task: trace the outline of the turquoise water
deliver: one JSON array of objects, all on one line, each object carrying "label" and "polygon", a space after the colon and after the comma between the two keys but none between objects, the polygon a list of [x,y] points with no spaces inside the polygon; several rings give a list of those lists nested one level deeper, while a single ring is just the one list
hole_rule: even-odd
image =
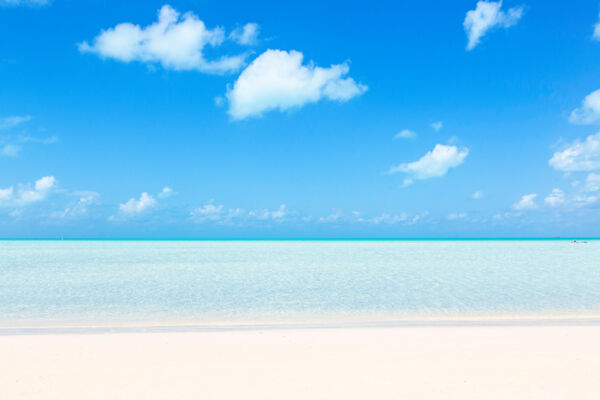
[{"label": "turquoise water", "polygon": [[473,316],[564,315],[600,314],[600,241],[578,244],[562,241],[450,241],[0,241],[0,324],[78,322],[82,323],[151,321],[155,322],[274,321],[301,318],[307,319],[350,318],[369,319]]}]

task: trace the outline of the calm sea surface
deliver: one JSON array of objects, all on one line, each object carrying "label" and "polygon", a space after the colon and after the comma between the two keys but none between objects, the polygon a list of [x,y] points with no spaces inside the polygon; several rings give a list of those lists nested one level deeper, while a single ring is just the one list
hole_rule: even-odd
[{"label": "calm sea surface", "polygon": [[529,241],[0,241],[0,324],[79,322],[152,322],[273,321],[300,318],[408,318],[419,317],[568,315],[600,314],[600,240],[578,245],[564,241]]}]

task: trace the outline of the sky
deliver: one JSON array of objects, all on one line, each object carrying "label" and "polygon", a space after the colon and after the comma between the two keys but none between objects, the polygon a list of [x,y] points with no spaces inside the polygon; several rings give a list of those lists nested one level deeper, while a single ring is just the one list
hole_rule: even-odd
[{"label": "sky", "polygon": [[0,0],[0,111],[0,238],[395,238],[600,236],[600,3],[593,1],[379,1],[364,3],[301,1],[220,2],[207,0],[157,1],[67,0]]}]

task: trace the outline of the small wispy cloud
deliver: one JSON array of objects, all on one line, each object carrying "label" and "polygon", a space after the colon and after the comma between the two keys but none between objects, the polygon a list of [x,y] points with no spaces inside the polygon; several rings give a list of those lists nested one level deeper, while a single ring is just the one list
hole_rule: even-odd
[{"label": "small wispy cloud", "polygon": [[0,0],[0,6],[14,7],[23,6],[41,6],[45,5],[50,4],[51,0]]},{"label": "small wispy cloud", "polygon": [[536,203],[535,204],[535,199],[538,195],[534,193],[533,194],[529,194],[523,195],[519,201],[513,204],[513,209],[521,211],[522,210],[532,210],[537,208],[538,207]]},{"label": "small wispy cloud", "polygon": [[258,43],[258,37],[260,29],[259,25],[255,23],[248,23],[240,28],[238,28],[232,31],[229,36],[230,39],[241,45],[254,45]]},{"label": "small wispy cloud", "polygon": [[585,125],[597,123],[600,119],[600,88],[590,93],[583,99],[579,108],[575,108],[571,113],[569,117],[569,122],[576,124]]},{"label": "small wispy cloud", "polygon": [[484,197],[484,193],[483,190],[478,190],[473,193],[472,198],[476,200],[482,199]]},{"label": "small wispy cloud", "polygon": [[176,194],[172,188],[168,187],[164,187],[157,195],[157,197],[162,199],[170,197]]},{"label": "small wispy cloud", "polygon": [[447,219],[450,220],[457,220],[466,218],[468,215],[468,214],[464,212],[459,212],[461,213],[451,213],[447,215]]},{"label": "small wispy cloud", "polygon": [[46,138],[39,138],[28,136],[8,136],[0,138],[0,156],[5,157],[16,157],[20,154],[23,149],[23,147],[29,144],[39,144],[46,145],[56,143],[59,141],[58,137],[54,136]]},{"label": "small wispy cloud", "polygon": [[423,180],[446,175],[450,168],[454,168],[462,164],[469,153],[467,148],[460,149],[456,146],[452,146],[437,144],[432,151],[427,153],[417,161],[408,163],[404,163],[391,167],[389,171],[390,174],[401,173],[406,173],[409,177],[404,180],[404,187],[412,184],[414,179]]},{"label": "small wispy cloud", "polygon": [[443,127],[443,122],[441,121],[437,121],[430,124],[431,128],[437,132],[440,131]]},{"label": "small wispy cloud", "polygon": [[593,29],[593,33],[592,38],[597,41],[600,41],[600,15],[599,17],[599,21],[595,23]]},{"label": "small wispy cloud", "polygon": [[511,8],[506,12],[501,10],[502,5],[502,1],[478,1],[475,9],[467,12],[463,24],[466,33],[468,38],[468,43],[466,48],[469,52],[479,44],[481,38],[491,29],[495,27],[507,28],[513,26],[520,20],[523,15],[524,9],[522,6]]},{"label": "small wispy cloud", "polygon": [[26,116],[12,116],[0,118],[0,129],[11,129],[31,120],[32,120],[33,117],[29,115],[24,115]]},{"label": "small wispy cloud", "polygon": [[404,129],[396,134],[394,137],[394,139],[412,139],[416,138],[417,135],[416,132],[412,131],[413,130]]}]

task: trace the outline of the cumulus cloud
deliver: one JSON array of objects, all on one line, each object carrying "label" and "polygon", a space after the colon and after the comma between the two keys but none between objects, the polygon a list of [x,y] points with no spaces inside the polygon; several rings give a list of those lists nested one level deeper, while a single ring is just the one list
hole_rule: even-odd
[{"label": "cumulus cloud", "polygon": [[523,6],[511,8],[506,12],[501,11],[502,1],[492,2],[494,1],[478,1],[475,9],[467,12],[463,24],[466,33],[468,38],[467,50],[471,50],[476,47],[480,40],[491,28],[498,27],[507,28],[516,24],[523,15]]},{"label": "cumulus cloud", "polygon": [[477,191],[473,193],[472,198],[476,200],[480,199],[484,197],[484,193],[483,190],[477,190]]},{"label": "cumulus cloud", "polygon": [[535,209],[537,208],[537,204],[535,203],[535,199],[537,196],[537,194],[526,194],[528,195],[523,195],[519,201],[517,203],[513,204],[513,209],[516,210],[530,210]]},{"label": "cumulus cloud", "polygon": [[556,188],[552,190],[552,191],[544,200],[544,201],[548,206],[552,207],[556,207],[560,206],[564,204],[566,200],[565,197],[565,193],[560,189]]},{"label": "cumulus cloud", "polygon": [[297,51],[286,51],[269,49],[256,58],[249,66],[244,69],[232,87],[227,92],[226,96],[229,102],[229,114],[235,119],[242,119],[252,116],[260,116],[265,112],[277,109],[283,111],[294,108],[298,108],[308,103],[316,102],[322,99],[344,102],[362,94],[367,90],[367,86],[357,82],[351,77],[343,78],[350,71],[347,63],[332,65],[327,68],[320,67],[310,63],[303,65],[303,54]]},{"label": "cumulus cloud", "polygon": [[396,134],[394,137],[396,139],[412,139],[416,137],[417,136],[416,132],[412,131],[413,130],[404,129]]},{"label": "cumulus cloud", "polygon": [[32,116],[27,115],[25,116],[12,116],[1,118],[0,119],[0,129],[10,129],[29,121],[32,119]]},{"label": "cumulus cloud", "polygon": [[405,186],[412,184],[414,179],[422,180],[446,175],[449,169],[459,166],[463,163],[469,152],[468,148],[459,149],[455,146],[437,144],[432,151],[430,151],[418,160],[410,163],[404,163],[390,168],[389,173],[393,174],[401,172],[410,176],[403,181]]},{"label": "cumulus cloud", "polygon": [[577,108],[572,111],[569,118],[569,122],[576,124],[583,124],[581,125],[597,123],[600,119],[600,89],[599,89],[587,95],[583,100],[580,108]]},{"label": "cumulus cloud", "polygon": [[0,190],[0,206],[19,207],[24,206],[41,201],[48,197],[56,187],[57,183],[56,179],[52,176],[47,176],[39,179],[34,183],[33,187],[29,184],[24,184],[18,185],[16,189],[12,186]]},{"label": "cumulus cloud", "polygon": [[549,161],[550,166],[556,170],[568,172],[585,171],[590,171],[600,169],[600,131],[598,133],[588,136],[585,141],[576,140],[563,150],[555,153]]},{"label": "cumulus cloud", "polygon": [[436,122],[432,122],[430,126],[437,132],[441,130],[443,126],[443,122],[442,121],[438,121]]},{"label": "cumulus cloud", "polygon": [[110,58],[125,62],[137,61],[150,64],[159,63],[166,69],[181,70],[194,70],[209,73],[223,73],[234,72],[240,69],[245,63],[246,53],[232,56],[223,56],[219,59],[211,60],[206,59],[203,51],[206,46],[217,47],[225,41],[225,31],[219,27],[209,30],[197,16],[190,12],[181,15],[169,5],[165,5],[158,11],[158,21],[144,27],[130,23],[122,23],[103,31],[93,39],[92,43],[84,42],[77,44],[81,52],[93,53],[105,58]]},{"label": "cumulus cloud", "polygon": [[131,216],[140,214],[148,210],[153,208],[157,205],[157,201],[150,195],[146,192],[143,192],[138,200],[134,198],[130,198],[127,202],[119,205],[119,211],[121,214]]},{"label": "cumulus cloud", "polygon": [[258,24],[254,23],[248,23],[241,28],[237,28],[229,34],[230,39],[241,45],[255,45],[258,41],[258,36],[260,28]]}]

